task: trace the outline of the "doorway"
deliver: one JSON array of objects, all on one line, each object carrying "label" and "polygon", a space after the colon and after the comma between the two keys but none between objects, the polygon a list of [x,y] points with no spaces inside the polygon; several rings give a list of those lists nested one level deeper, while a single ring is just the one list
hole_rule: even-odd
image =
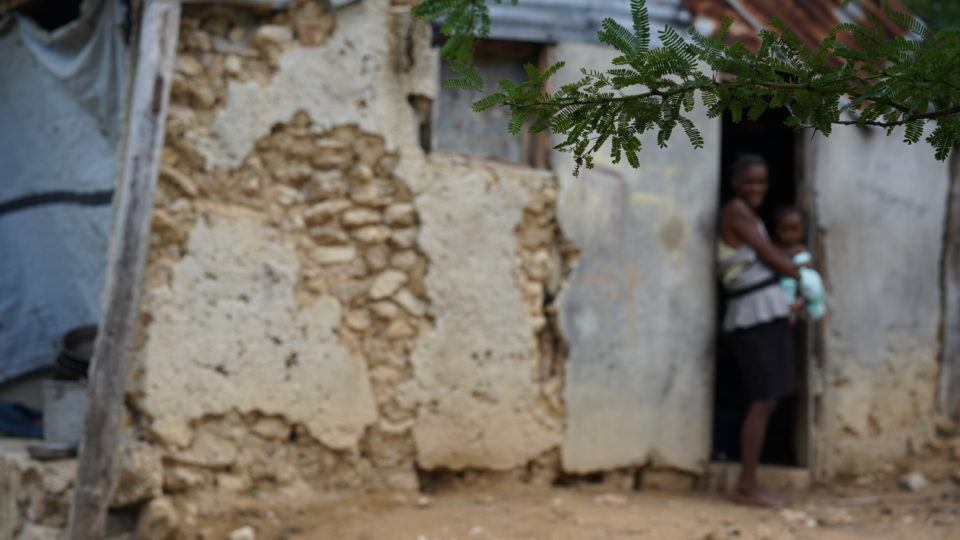
[{"label": "doorway", "polygon": [[[761,154],[769,164],[770,181],[769,190],[760,214],[769,231],[773,231],[773,218],[777,209],[786,206],[803,206],[807,199],[801,191],[803,186],[799,169],[798,134],[784,125],[786,114],[776,110],[767,112],[757,121],[743,120],[736,124],[728,113],[723,116],[721,136],[721,163],[720,202],[721,206],[733,195],[729,181],[732,163],[738,155],[745,153]],[[797,391],[792,396],[780,402],[769,423],[766,442],[761,460],[761,464],[800,467],[807,467],[808,422],[807,405],[807,363],[805,325],[799,324],[795,331]],[[712,460],[716,462],[739,461],[739,433],[746,406],[739,388],[739,377],[736,364],[726,348],[719,329],[725,307],[722,292],[718,283],[717,339],[716,348]]]}]

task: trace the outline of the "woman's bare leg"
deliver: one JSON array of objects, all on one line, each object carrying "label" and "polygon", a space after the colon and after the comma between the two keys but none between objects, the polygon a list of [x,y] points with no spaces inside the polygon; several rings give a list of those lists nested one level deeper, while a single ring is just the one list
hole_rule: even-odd
[{"label": "woman's bare leg", "polygon": [[764,444],[768,421],[776,405],[776,400],[764,400],[751,403],[748,409],[741,431],[741,467],[740,476],[737,488],[737,499],[742,502],[764,506],[777,506],[781,503],[773,496],[763,493],[759,488],[757,480],[757,468]]}]

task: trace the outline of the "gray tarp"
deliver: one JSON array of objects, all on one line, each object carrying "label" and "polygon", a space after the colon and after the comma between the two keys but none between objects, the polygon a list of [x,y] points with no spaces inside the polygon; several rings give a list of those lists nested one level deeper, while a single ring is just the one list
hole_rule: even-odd
[{"label": "gray tarp", "polygon": [[[87,0],[78,19],[50,33],[18,14],[0,22],[0,204],[56,191],[80,195],[113,190],[115,169],[114,156],[127,62],[127,50],[122,33],[123,10],[119,0]],[[0,214],[0,374],[0,383],[53,362],[59,337],[69,328],[98,320],[100,291],[104,273],[107,240],[112,216],[110,204],[88,205],[55,203],[33,205]]]}]

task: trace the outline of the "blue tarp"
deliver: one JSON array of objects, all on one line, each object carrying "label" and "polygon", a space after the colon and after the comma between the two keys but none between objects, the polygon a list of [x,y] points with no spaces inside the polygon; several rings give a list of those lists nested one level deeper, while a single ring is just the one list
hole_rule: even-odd
[{"label": "blue tarp", "polygon": [[[116,145],[127,59],[122,30],[123,19],[120,0],[88,0],[81,8],[81,18],[48,33],[20,15],[0,21],[0,210],[0,219],[0,383],[51,364],[56,356],[58,339],[72,327],[97,322],[112,212],[108,196],[114,186]],[[26,199],[34,202],[17,207],[15,203]],[[55,191],[64,197],[42,198]]]}]

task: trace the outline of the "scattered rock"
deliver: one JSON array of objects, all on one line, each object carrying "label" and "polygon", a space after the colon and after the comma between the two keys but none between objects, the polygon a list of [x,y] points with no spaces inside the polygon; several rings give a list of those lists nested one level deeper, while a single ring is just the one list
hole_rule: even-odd
[{"label": "scattered rock", "polygon": [[314,259],[321,265],[340,264],[348,263],[357,257],[357,249],[351,246],[345,246],[343,247],[324,247],[313,250],[312,254]]},{"label": "scattered rock", "polygon": [[426,508],[432,505],[432,501],[429,497],[425,496],[419,496],[415,503],[416,507],[421,508]]},{"label": "scattered rock", "polygon": [[228,536],[228,540],[256,540],[256,532],[252,527],[248,526],[244,526],[231,532]]},{"label": "scattered rock", "polygon": [[381,225],[369,225],[355,230],[352,233],[353,238],[362,243],[371,244],[381,243],[386,241],[391,238],[392,232],[388,227]]},{"label": "scattered rock", "polygon": [[408,278],[406,274],[402,272],[394,270],[386,270],[377,276],[370,288],[369,295],[371,299],[378,300],[387,298],[395,294],[406,282]]},{"label": "scattered rock", "polygon": [[913,492],[917,492],[925,488],[929,485],[929,482],[923,474],[916,471],[912,471],[900,477],[899,482],[902,487]]},{"label": "scattered rock", "polygon": [[287,26],[281,25],[263,25],[258,29],[253,38],[253,43],[259,45],[279,45],[287,43],[293,40],[293,30]]},{"label": "scattered rock", "polygon": [[602,494],[604,495],[599,495],[594,498],[594,503],[618,507],[626,506],[627,502],[627,498],[625,496],[617,494]]},{"label": "scattered rock", "polygon": [[306,210],[303,217],[305,224],[310,227],[317,226],[324,224],[351,206],[350,202],[344,199],[334,199],[325,201],[315,204]]},{"label": "scattered rock", "polygon": [[789,525],[801,525],[810,528],[815,528],[817,525],[817,520],[805,512],[791,509],[784,509],[780,511],[781,518]]},{"label": "scattered rock", "polygon": [[853,516],[846,510],[841,508],[824,508],[815,512],[816,518],[819,525],[827,526],[829,527],[853,524],[854,520]]}]

